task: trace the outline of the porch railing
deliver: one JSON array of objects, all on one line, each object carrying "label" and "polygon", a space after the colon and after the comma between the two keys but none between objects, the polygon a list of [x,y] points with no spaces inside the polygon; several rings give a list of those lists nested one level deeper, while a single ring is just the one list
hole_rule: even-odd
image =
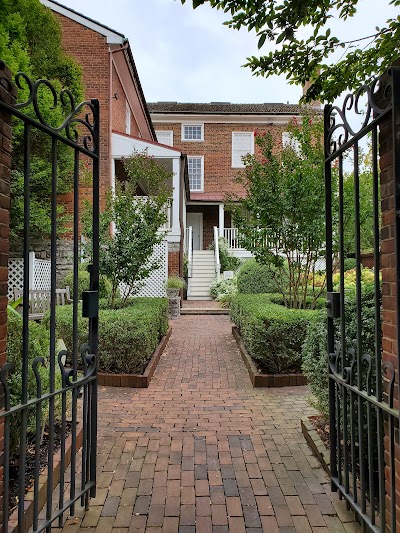
[{"label": "porch railing", "polygon": [[217,280],[219,280],[220,276],[221,267],[220,263],[219,250],[219,236],[218,227],[214,225],[214,251],[215,269]]},{"label": "porch railing", "polygon": [[224,238],[227,240],[229,248],[234,250],[243,249],[240,243],[240,239],[238,229],[233,227],[230,228],[224,228],[223,233]]},{"label": "porch railing", "polygon": [[185,242],[185,251],[187,255],[187,259],[188,277],[192,277],[193,254],[193,231],[192,226],[188,226],[186,229]]}]

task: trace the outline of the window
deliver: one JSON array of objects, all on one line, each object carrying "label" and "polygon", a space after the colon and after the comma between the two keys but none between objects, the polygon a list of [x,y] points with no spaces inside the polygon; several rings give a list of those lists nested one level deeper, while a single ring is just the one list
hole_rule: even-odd
[{"label": "window", "polygon": [[237,168],[243,168],[244,164],[242,158],[248,154],[254,154],[254,132],[232,132],[232,167]]},{"label": "window", "polygon": [[125,122],[126,120],[125,129],[126,133],[129,134],[131,133],[131,112],[130,107],[128,101],[126,101],[126,113]]},{"label": "window", "polygon": [[189,187],[191,191],[203,191],[204,173],[204,160],[202,156],[189,156],[188,161]]},{"label": "window", "polygon": [[182,124],[182,141],[204,141],[204,124]]},{"label": "window", "polygon": [[283,132],[282,135],[282,148],[286,148],[287,146],[291,146],[296,153],[300,155],[301,149],[300,144],[298,140],[292,137],[292,135],[288,132]]},{"label": "window", "polygon": [[162,130],[164,131],[156,131],[155,134],[156,132],[157,141],[162,144],[170,146],[173,146],[173,131],[168,131]]}]

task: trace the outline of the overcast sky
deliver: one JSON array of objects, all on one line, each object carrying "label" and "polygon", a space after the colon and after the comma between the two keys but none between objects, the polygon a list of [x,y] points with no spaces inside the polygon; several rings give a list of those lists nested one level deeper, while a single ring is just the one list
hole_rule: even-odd
[{"label": "overcast sky", "polygon": [[[206,5],[193,10],[190,2],[182,6],[179,0],[77,0],[58,0],[63,4],[76,10],[124,34],[130,42],[147,102],[158,101],[205,102],[217,101],[245,103],[280,102],[296,103],[301,95],[301,88],[287,84],[285,78],[276,76],[266,79],[252,76],[250,69],[242,67],[248,56],[258,55],[256,34],[243,29],[237,32],[221,24],[226,19],[225,14]],[[357,17],[349,22],[332,20],[331,26],[337,37],[349,40],[375,33],[375,26],[383,26],[388,17],[398,14],[398,9],[388,6],[390,0],[360,0]],[[265,53],[271,49],[271,44],[266,44],[260,52]]]}]

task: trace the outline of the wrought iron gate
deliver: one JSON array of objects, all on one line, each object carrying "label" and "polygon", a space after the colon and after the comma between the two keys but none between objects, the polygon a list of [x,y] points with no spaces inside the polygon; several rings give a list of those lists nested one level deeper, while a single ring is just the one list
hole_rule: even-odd
[{"label": "wrought iron gate", "polygon": [[[390,266],[397,277],[390,280],[397,284],[397,312],[394,327],[399,335],[399,232],[400,141],[398,132],[400,107],[400,69],[395,67],[369,85],[361,87],[356,93],[347,95],[342,106],[325,106],[324,114],[325,136],[326,234],[327,249],[326,254],[328,305],[329,406],[330,414],[330,445],[332,489],[338,491],[359,518],[364,530],[396,532],[396,464],[395,455],[398,444],[398,395],[399,357],[394,355],[395,363],[385,357],[382,347],[382,274],[381,251],[381,212],[390,208],[397,213],[393,238],[396,243],[396,252],[392,254]],[[374,289],[370,306],[370,319],[375,321],[373,338],[367,339],[364,326],[365,295],[362,277],[360,219],[360,171],[362,150],[368,136],[371,144],[371,170],[373,185],[370,198],[373,213]],[[356,277],[355,306],[349,310],[344,274],[346,217],[344,202],[344,186],[347,179],[352,179],[354,206],[351,223],[354,229],[355,273]],[[395,206],[381,203],[379,167],[379,134],[390,119],[394,125],[393,146],[393,172],[392,195]],[[340,271],[338,286],[334,284],[334,271]],[[352,335],[348,328],[350,319],[356,324]],[[362,125],[355,127],[352,120],[358,117]],[[399,354],[397,338],[392,354]]]},{"label": "wrought iron gate", "polygon": [[[99,102],[95,99],[75,105],[72,93],[65,89],[59,93],[47,80],[32,81],[23,73],[17,73],[14,82],[8,78],[4,63],[0,62],[0,83],[7,93],[11,91],[14,83],[25,101],[13,103],[8,99],[0,100],[0,110],[12,115],[13,128],[23,128],[23,152],[20,156],[20,173],[24,181],[23,230],[24,284],[22,308],[22,319],[14,314],[13,318],[17,321],[17,334],[22,336],[20,358],[15,365],[8,362],[1,370],[0,377],[4,392],[4,409],[0,413],[0,424],[4,430],[2,531],[25,532],[32,524],[34,532],[45,531],[50,532],[52,525],[61,527],[66,514],[74,515],[76,503],[80,500],[87,507],[89,499],[96,491],[97,399],[98,291],[99,179]],[[29,268],[31,204],[31,181],[34,177],[32,152],[39,137],[43,142],[43,157],[48,158],[48,168],[51,173],[51,198],[42,200],[51,202],[51,284],[47,336],[43,341],[42,353],[32,359],[32,343],[38,339],[33,336],[35,326],[30,319]],[[73,204],[73,216],[69,230],[73,243],[73,301],[71,306],[72,334],[70,339],[64,339],[69,351],[59,349],[57,337],[56,282],[59,212],[58,188],[60,153],[69,150]],[[92,226],[92,263],[90,267],[90,291],[84,292],[82,308],[78,301],[78,269],[80,261],[80,171],[83,165],[91,180],[93,209]],[[48,111],[61,106],[63,113],[62,123],[56,125],[45,118],[41,106],[43,92],[47,92]],[[80,314],[88,318],[87,335],[82,338],[82,324],[79,330]],[[10,493],[16,485],[19,491],[9,505]],[[17,474],[11,480],[10,475],[16,470]]]}]

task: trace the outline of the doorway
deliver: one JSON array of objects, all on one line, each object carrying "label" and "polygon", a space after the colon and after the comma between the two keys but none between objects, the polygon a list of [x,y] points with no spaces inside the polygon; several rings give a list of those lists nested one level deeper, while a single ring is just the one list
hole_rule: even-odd
[{"label": "doorway", "polygon": [[191,226],[192,228],[193,250],[203,250],[203,213],[187,213],[187,227]]}]

